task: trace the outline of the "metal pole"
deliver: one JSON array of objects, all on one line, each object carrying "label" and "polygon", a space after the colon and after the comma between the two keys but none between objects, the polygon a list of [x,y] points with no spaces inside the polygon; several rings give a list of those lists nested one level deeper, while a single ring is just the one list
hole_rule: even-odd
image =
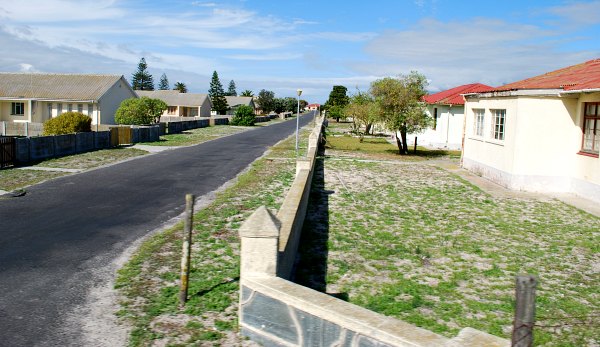
[{"label": "metal pole", "polygon": [[180,306],[184,306],[187,300],[188,289],[189,285],[188,282],[190,269],[189,267],[190,261],[192,229],[193,221],[194,195],[190,194],[186,194],[186,204],[184,226],[184,236],[182,249],[181,268],[181,279],[179,297]]},{"label": "metal pole", "polygon": [[300,95],[298,95],[297,98],[297,113],[296,132],[296,140],[295,144],[296,156],[298,156],[299,146],[299,99]]}]

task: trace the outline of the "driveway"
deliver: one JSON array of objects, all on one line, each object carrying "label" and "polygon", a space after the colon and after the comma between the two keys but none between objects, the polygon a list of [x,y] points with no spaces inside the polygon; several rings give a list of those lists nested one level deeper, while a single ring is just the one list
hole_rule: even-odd
[{"label": "driveway", "polygon": [[[114,260],[137,240],[167,223],[182,212],[186,192],[201,197],[215,190],[233,178],[275,143],[294,133],[296,123],[295,119],[241,133],[194,146],[163,152],[80,174],[63,177],[28,188],[26,196],[0,200],[0,346],[68,346],[81,344],[81,328],[70,326],[66,329],[67,317],[84,303],[89,289],[102,284],[106,277],[97,275],[111,266]],[[299,118],[301,127],[312,120],[312,115]]]}]

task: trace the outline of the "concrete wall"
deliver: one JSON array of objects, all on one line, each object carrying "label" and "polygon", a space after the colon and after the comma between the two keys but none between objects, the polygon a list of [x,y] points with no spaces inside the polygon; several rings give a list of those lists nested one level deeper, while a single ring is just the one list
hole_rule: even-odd
[{"label": "concrete wall", "polygon": [[[572,192],[600,203],[600,160],[596,157],[592,157],[579,154],[582,142],[583,106],[585,102],[600,101],[600,93],[590,93],[579,96],[564,97],[554,96],[531,96],[480,98],[468,98],[465,111],[466,119],[465,147],[463,153],[463,167],[508,188],[519,190],[546,192]],[[491,109],[506,109],[506,117],[505,140],[499,141],[492,138],[492,119]],[[484,136],[476,136],[474,129],[474,109],[485,109]]]},{"label": "concrete wall", "polygon": [[286,280],[292,271],[307,204],[317,150],[321,140],[322,119],[320,119],[310,137],[307,157],[298,161],[295,179],[276,216],[263,206],[257,209],[240,227],[241,246],[240,265],[240,298],[239,321],[241,334],[264,346],[412,346],[485,346],[496,347],[509,345],[509,341],[469,328],[463,329],[457,337],[450,339],[396,319],[384,316]]},{"label": "concrete wall", "polygon": [[103,132],[93,132],[51,136],[45,136],[25,138],[16,138],[16,162],[20,164],[68,155],[99,149],[110,148],[110,132],[105,131]]}]

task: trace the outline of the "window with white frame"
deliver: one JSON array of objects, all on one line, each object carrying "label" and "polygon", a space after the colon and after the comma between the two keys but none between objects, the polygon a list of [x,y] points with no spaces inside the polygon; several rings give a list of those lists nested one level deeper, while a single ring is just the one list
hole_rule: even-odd
[{"label": "window with white frame", "polygon": [[167,113],[170,115],[175,115],[177,110],[177,106],[168,106]]},{"label": "window with white frame", "polygon": [[485,109],[473,109],[474,119],[474,134],[477,136],[483,136],[484,134]]},{"label": "window with white frame", "polygon": [[87,115],[91,117],[93,114],[93,104],[88,104],[87,107]]},{"label": "window with white frame", "polygon": [[493,139],[498,140],[504,140],[505,136],[506,109],[497,109],[491,110],[492,116],[492,135]]},{"label": "window with white frame", "polygon": [[68,104],[67,107],[68,112],[72,112],[73,110],[73,104]]},{"label": "window with white frame", "polygon": [[584,109],[583,140],[582,151],[592,153],[598,154],[600,147],[600,102],[596,103],[586,103]]},{"label": "window with white frame", "polygon": [[47,105],[47,109],[48,117],[52,118],[52,111],[53,105],[52,103],[48,103]]},{"label": "window with white frame", "polygon": [[22,102],[12,102],[11,109],[11,115],[20,116],[24,115],[24,103]]},{"label": "window with white frame", "polygon": [[57,116],[61,114],[62,114],[63,104],[59,103],[57,105]]},{"label": "window with white frame", "polygon": [[77,107],[79,113],[83,113],[83,104],[78,104]]}]

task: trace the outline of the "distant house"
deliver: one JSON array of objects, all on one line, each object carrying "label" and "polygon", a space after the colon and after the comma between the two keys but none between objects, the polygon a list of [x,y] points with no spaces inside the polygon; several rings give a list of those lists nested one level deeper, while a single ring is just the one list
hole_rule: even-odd
[{"label": "distant house", "polygon": [[313,104],[310,104],[306,106],[306,110],[312,110],[310,111],[317,110],[320,108],[320,104],[315,103],[311,103]]},{"label": "distant house", "polygon": [[546,192],[572,192],[600,203],[600,58],[495,88],[491,91],[465,95],[466,135],[463,153],[463,167],[511,189]]},{"label": "distant house", "polygon": [[114,115],[123,100],[137,96],[125,78],[119,75],[65,74],[18,73],[0,73],[0,121],[18,122],[41,123],[64,112],[75,111],[88,115],[92,118],[92,124],[115,124]]},{"label": "distant house", "polygon": [[228,115],[233,115],[239,106],[243,105],[252,107],[253,112],[256,114],[257,109],[253,99],[253,97],[230,96],[226,96],[227,103],[229,107],[226,113]]},{"label": "distant house", "polygon": [[208,94],[188,93],[181,93],[176,90],[164,90],[146,91],[136,90],[137,95],[163,100],[168,106],[167,110],[163,114],[164,116],[179,117],[211,117],[211,112],[212,104]]},{"label": "distant house", "polygon": [[478,83],[474,83],[460,86],[423,97],[427,105],[426,113],[433,118],[434,122],[431,128],[420,134],[410,134],[407,139],[412,141],[416,135],[418,144],[429,147],[438,148],[445,148],[459,150],[462,148],[462,143],[464,123],[464,108],[465,98],[460,94],[482,92],[492,90],[492,87]]}]

